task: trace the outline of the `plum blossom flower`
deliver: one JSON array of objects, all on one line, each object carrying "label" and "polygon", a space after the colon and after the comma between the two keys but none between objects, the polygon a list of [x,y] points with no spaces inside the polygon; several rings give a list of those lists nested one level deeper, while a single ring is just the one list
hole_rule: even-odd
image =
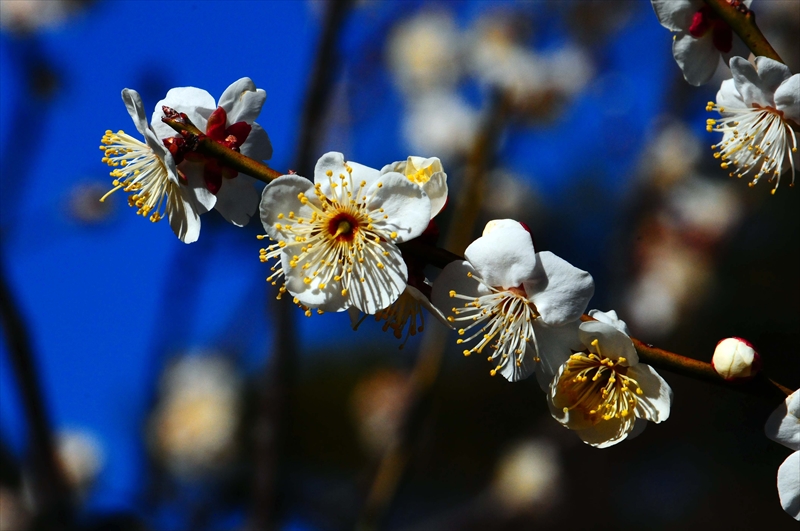
[{"label": "plum blossom flower", "polygon": [[[260,125],[254,121],[260,113],[267,94],[263,89],[257,89],[252,80],[245,77],[234,82],[225,90],[217,103],[207,91],[194,87],[180,87],[171,89],[163,100],[159,101],[152,117],[153,129],[160,138],[165,139],[174,136],[174,130],[162,122],[162,107],[166,106],[186,114],[192,122],[210,138],[253,159],[266,160],[272,157],[272,148],[268,135]],[[214,208],[228,221],[237,226],[245,226],[258,208],[259,194],[253,185],[255,180],[251,177],[222,166],[215,160],[190,152],[185,155],[185,160],[178,160],[179,169],[192,181],[197,180],[203,182],[208,191],[215,196]]]},{"label": "plum blossom flower", "polygon": [[778,468],[777,485],[780,502],[784,510],[795,519],[800,521],[800,390],[796,390],[770,415],[765,426],[765,432],[768,438],[795,451]]},{"label": "plum blossom flower", "polygon": [[573,354],[562,364],[550,385],[548,403],[553,417],[566,427],[575,431],[585,443],[598,448],[605,448],[637,435],[644,429],[648,420],[657,424],[668,419],[672,400],[672,389],[651,366],[639,362],[636,350],[629,336],[626,323],[617,318],[616,311],[602,312],[594,310],[588,314],[597,320],[580,323],[579,336],[583,348]]},{"label": "plum blossom flower", "polygon": [[[673,56],[681,69],[687,82],[696,86],[705,84],[713,77],[721,57],[728,63],[732,56],[747,56],[749,53],[743,42],[735,36],[729,25],[701,0],[650,0],[661,25],[674,33],[673,42]],[[741,4],[749,8],[752,0],[741,0]]]},{"label": "plum blossom flower", "polygon": [[322,156],[316,165],[313,183],[298,175],[284,175],[271,182],[264,190],[261,202],[261,219],[268,236],[277,243],[261,250],[262,261],[280,259],[268,280],[275,285],[282,276],[286,281],[279,293],[287,291],[294,296],[296,303],[323,311],[342,311],[352,306],[368,314],[374,314],[392,304],[406,288],[408,271],[396,244],[417,237],[425,230],[430,220],[430,201],[424,191],[402,174],[391,172],[382,174],[377,170],[351,162],[345,162],[342,153],[331,152]]},{"label": "plum blossom flower", "polygon": [[761,359],[758,353],[750,342],[744,339],[736,337],[729,337],[718,342],[713,355],[711,364],[715,371],[727,381],[743,381],[751,379],[758,373],[761,367]]},{"label": "plum blossom flower", "polygon": [[732,163],[737,169],[730,174],[740,177],[754,174],[749,186],[754,186],[765,174],[770,182],[774,181],[773,195],[778,188],[781,174],[787,169],[791,169],[792,179],[790,186],[794,185],[794,176],[797,166],[797,141],[796,132],[800,127],[800,74],[792,75],[786,65],[766,57],[757,57],[754,66],[744,59],[735,57],[729,62],[733,78],[723,82],[717,96],[717,102],[709,102],[706,110],[717,110],[723,117],[718,120],[708,119],[707,131],[723,132],[723,139],[712,148],[720,150],[713,155],[722,160],[721,167],[728,168]]},{"label": "plum blossom flower", "polygon": [[[480,237],[465,250],[466,261],[457,261],[446,266],[434,284],[432,298],[434,305],[443,310],[460,335],[458,345],[477,339],[477,344],[463,352],[466,357],[474,352],[481,353],[488,345],[494,351],[488,359],[496,364],[489,374],[501,374],[510,381],[519,381],[533,373],[539,361],[550,370],[556,352],[562,349],[568,356],[570,347],[578,343],[573,325],[583,313],[594,291],[594,283],[590,274],[575,267],[550,252],[535,252],[530,233],[518,222],[506,219],[489,221]],[[454,305],[453,299],[461,300],[463,304]]]},{"label": "plum blossom flower", "polygon": [[447,177],[439,158],[435,157],[426,158],[417,156],[409,156],[406,161],[400,161],[384,166],[381,170],[381,174],[396,172],[404,175],[412,182],[420,186],[430,199],[431,207],[430,219],[434,218],[445,206],[448,194]]},{"label": "plum blossom flower", "polygon": [[103,201],[117,189],[129,193],[128,202],[131,207],[137,208],[137,214],[148,217],[152,223],[159,221],[166,215],[175,234],[185,243],[192,243],[198,239],[200,228],[200,214],[208,211],[214,203],[214,197],[199,186],[195,186],[178,172],[175,159],[147,122],[141,98],[135,90],[123,89],[122,98],[137,129],[145,138],[145,144],[120,130],[116,133],[105,131],[100,148],[104,153],[102,161],[114,168],[111,172],[114,188],[99,200]]}]

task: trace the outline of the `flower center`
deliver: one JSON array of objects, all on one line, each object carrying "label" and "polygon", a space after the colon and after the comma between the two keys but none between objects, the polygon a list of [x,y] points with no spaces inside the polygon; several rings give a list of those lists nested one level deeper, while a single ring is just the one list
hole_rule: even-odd
[{"label": "flower center", "polygon": [[342,242],[349,242],[353,240],[359,229],[359,222],[355,217],[346,212],[340,212],[328,221],[327,229],[328,233],[332,235],[332,238]]},{"label": "flower center", "polygon": [[434,172],[430,167],[426,168],[422,167],[412,172],[409,172],[405,175],[408,179],[418,185],[422,185],[428,182]]},{"label": "flower center", "polygon": [[628,417],[638,404],[638,397],[643,394],[636,380],[627,376],[628,367],[622,364],[627,361],[623,356],[614,361],[602,355],[599,343],[596,338],[592,343],[598,353],[580,352],[573,354],[567,362],[557,384],[558,390],[567,400],[570,406],[564,408],[564,412],[573,411],[580,412],[584,419],[594,425],[602,421]]},{"label": "flower center", "polygon": [[719,120],[707,119],[707,131],[724,133],[722,140],[711,148],[719,150],[713,154],[715,158],[721,159],[721,167],[727,169],[731,163],[737,168],[728,175],[740,177],[753,173],[753,179],[749,184],[752,188],[765,174],[770,182],[775,181],[775,185],[771,193],[776,191],[787,160],[792,172],[792,181],[789,186],[794,186],[795,165],[793,154],[797,152],[797,140],[795,131],[780,111],[770,107],[763,107],[758,106],[737,108],[722,107],[710,101],[706,108],[707,112],[715,110],[725,115]]},{"label": "flower center", "polygon": [[130,194],[128,198],[129,206],[137,208],[137,214],[148,217],[152,223],[164,218],[163,214],[169,202],[176,200],[178,183],[172,181],[162,159],[147,145],[120,130],[116,134],[109,130],[104,134],[100,148],[104,153],[102,160],[114,169],[110,173],[114,187],[99,200],[102,202],[113,193],[120,189]]},{"label": "flower center", "polygon": [[730,52],[732,48],[733,33],[729,25],[715,12],[708,6],[704,6],[694,14],[689,29],[689,34],[696,38],[700,38],[706,35],[710,30],[712,34],[713,45],[720,51],[724,53]]},{"label": "flower center", "polygon": [[[493,376],[513,358],[517,367],[521,366],[528,343],[532,341],[538,354],[538,348],[532,323],[539,315],[535,307],[527,298],[527,294],[522,286],[504,289],[491,286],[470,272],[466,275],[482,284],[492,292],[476,298],[462,295],[450,290],[450,297],[465,300],[463,307],[450,309],[454,315],[447,318],[451,322],[462,321],[470,323],[463,328],[458,329],[458,334],[462,336],[471,329],[478,328],[469,338],[456,340],[460,344],[479,338],[479,342],[470,349],[462,351],[467,357],[473,352],[481,353],[486,346],[490,346],[495,351],[487,360],[497,362],[496,367],[489,372]],[[539,358],[536,354],[533,360],[538,362]]]}]

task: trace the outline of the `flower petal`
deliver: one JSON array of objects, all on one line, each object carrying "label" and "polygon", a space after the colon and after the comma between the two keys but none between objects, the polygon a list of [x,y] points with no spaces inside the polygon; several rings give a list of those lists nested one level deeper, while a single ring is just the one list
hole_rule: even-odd
[{"label": "flower petal", "polygon": [[250,78],[244,77],[231,84],[223,93],[219,101],[218,106],[224,108],[227,114],[228,121],[228,125],[243,121],[251,124],[258,116],[266,99],[266,92],[262,89],[257,89],[254,83]]},{"label": "flower petal", "polygon": [[694,14],[703,6],[699,1],[685,0],[651,0],[651,3],[661,25],[666,28],[672,31],[688,31]]},{"label": "flower petal", "polygon": [[190,193],[185,187],[178,185],[174,185],[174,191],[168,194],[166,207],[169,223],[173,231],[178,237],[182,241],[186,244],[195,242],[199,237],[201,225],[200,216]]},{"label": "flower petal", "polygon": [[630,333],[626,322],[618,318],[618,316],[615,310],[610,310],[605,312],[594,309],[588,312],[588,315],[599,321],[610,325],[616,328],[630,337]]},{"label": "flower petal", "polygon": [[543,391],[547,392],[554,376],[569,358],[573,351],[581,350],[581,345],[578,333],[578,322],[567,323],[566,325],[555,327],[548,326],[542,323],[538,319],[533,322],[540,361],[536,370],[537,381]]},{"label": "flower petal", "polygon": [[139,133],[146,137],[145,132],[149,129],[142,100],[138,92],[132,89],[124,88],[121,93],[123,101]]},{"label": "flower petal", "polygon": [[362,265],[354,261],[353,268],[353,273],[351,285],[347,287],[350,304],[367,314],[373,314],[387,307],[397,300],[406,287],[406,281],[408,276],[407,267],[398,248],[389,242],[380,242],[381,252],[380,262],[384,266],[379,269],[374,261],[366,259]]},{"label": "flower petal", "polygon": [[[616,360],[621,357],[626,358],[628,366],[632,368],[638,363],[638,355],[630,338],[625,334],[616,328],[608,324],[597,321],[588,321],[580,324],[579,329],[579,336],[582,343],[590,352],[601,355],[612,360]],[[591,343],[597,339],[599,348]]]},{"label": "flower petal", "polygon": [[537,267],[537,258],[530,235],[516,220],[496,220],[490,223],[494,228],[470,244],[465,251],[465,257],[477,271],[479,276],[488,284],[495,287],[509,288],[519,286],[529,279],[533,278]]},{"label": "flower petal", "polygon": [[777,484],[780,502],[784,510],[795,519],[800,521],[800,452],[794,452],[782,463],[778,470],[777,479]]},{"label": "flower petal", "polygon": [[784,113],[785,117],[794,121],[800,124],[800,74],[795,74],[779,86],[775,92],[774,97],[776,108]]},{"label": "flower petal", "polygon": [[[735,108],[742,109],[747,107],[737,89],[733,79],[728,79],[723,81],[719,90],[716,96],[716,101],[717,105],[726,108]],[[722,114],[725,115],[724,111]]]},{"label": "flower petal", "polygon": [[789,448],[795,450],[800,450],[800,390],[797,390],[786,398],[784,402],[770,415],[765,425],[765,433],[768,438]]},{"label": "flower petal", "polygon": [[184,160],[181,164],[181,170],[186,178],[189,186],[198,202],[199,213],[204,213],[209,211],[215,206],[217,199],[216,195],[210,192],[206,186],[205,180],[203,176],[203,172],[205,167],[204,163]]},{"label": "flower petal", "polygon": [[639,396],[635,412],[637,417],[657,423],[667,420],[669,416],[673,394],[671,387],[650,365],[639,363],[628,368],[627,376],[636,380],[644,395]]},{"label": "flower petal", "polygon": [[533,357],[534,349],[529,343],[525,348],[525,352],[517,365],[516,361],[509,359],[497,372],[510,382],[517,382],[527,378],[536,371],[537,365]]},{"label": "flower petal", "polygon": [[240,227],[246,225],[259,206],[259,193],[253,185],[256,180],[246,175],[240,174],[236,177],[231,179],[223,178],[222,186],[216,196],[216,210],[229,222]]},{"label": "flower petal", "polygon": [[427,194],[430,200],[431,207],[430,212],[430,218],[433,219],[444,207],[447,201],[448,194],[447,175],[443,172],[435,172],[430,178],[422,187],[423,191]]},{"label": "flower petal", "polygon": [[452,329],[453,327],[447,320],[444,314],[440,309],[433,305],[431,301],[418,289],[410,285],[406,285],[406,291],[434,316],[436,319],[447,327]]},{"label": "flower petal", "polygon": [[319,277],[313,278],[309,284],[305,284],[303,270],[299,267],[291,267],[290,262],[291,256],[285,252],[281,252],[281,264],[285,274],[286,288],[301,304],[327,312],[339,312],[347,309],[351,306],[349,299],[341,294],[341,288],[338,283],[332,282],[327,284],[324,288],[320,289],[321,281]]},{"label": "flower petal", "polygon": [[720,54],[714,45],[712,39],[712,31],[697,39],[688,33],[678,33],[673,42],[673,56],[680,67],[687,82],[695,86],[700,86],[710,81],[714,74],[720,61]]},{"label": "flower petal", "polygon": [[451,291],[472,298],[483,296],[491,292],[484,285],[469,276],[478,274],[468,261],[456,261],[447,265],[433,283],[431,299],[433,305],[440,309],[447,318],[453,317],[452,308],[462,306],[463,302],[450,296]]},{"label": "flower petal", "polygon": [[258,123],[251,123],[252,127],[247,139],[240,149],[241,153],[244,155],[257,160],[267,160],[271,159],[273,152],[273,148],[268,135],[264,129]]},{"label": "flower petal", "polygon": [[[260,207],[260,217],[265,230],[272,240],[279,241],[289,239],[290,233],[282,229],[277,229],[276,224],[283,226],[285,218],[290,212],[294,212],[297,217],[310,218],[313,212],[312,208],[302,203],[298,197],[299,193],[304,193],[310,201],[316,201],[316,196],[312,193],[313,185],[306,179],[297,175],[285,175],[276,179],[263,189]],[[281,214],[284,218],[278,218]]]},{"label": "flower petal", "polygon": [[[373,216],[373,226],[388,233],[397,233],[393,241],[400,242],[407,241],[420,235],[427,227],[430,221],[430,201],[422,189],[398,173],[391,173],[380,176],[379,182],[374,184],[364,192],[364,196],[371,197],[368,207]],[[353,175],[357,173],[354,167]]]},{"label": "flower petal", "polygon": [[770,91],[765,92],[761,79],[753,66],[746,59],[739,57],[733,57],[730,61],[730,67],[734,82],[737,90],[741,95],[744,102],[748,107],[755,103],[764,106],[771,106],[773,103],[773,93]]},{"label": "flower petal", "polygon": [[600,421],[595,425],[585,429],[580,430],[576,430],[577,435],[587,444],[597,448],[607,448],[623,441],[632,433],[636,424],[636,419],[632,414],[627,417]]},{"label": "flower petal", "polygon": [[208,119],[217,106],[214,99],[207,91],[194,87],[179,87],[170,89],[165,97],[156,104],[151,120],[151,125],[158,137],[162,139],[178,135],[171,127],[163,123],[161,119],[163,115],[162,106],[167,106],[185,114],[200,131],[205,131]]},{"label": "flower petal", "polygon": [[761,82],[762,89],[767,93],[772,94],[787,80],[792,76],[791,72],[785,64],[767,57],[760,56],[755,58],[755,67]]},{"label": "flower petal", "polygon": [[530,281],[525,281],[524,286],[529,298],[535,305],[543,321],[552,326],[558,326],[580,318],[594,293],[594,283],[590,274],[573,266],[566,261],[548,251],[536,253],[538,263],[535,274]]}]

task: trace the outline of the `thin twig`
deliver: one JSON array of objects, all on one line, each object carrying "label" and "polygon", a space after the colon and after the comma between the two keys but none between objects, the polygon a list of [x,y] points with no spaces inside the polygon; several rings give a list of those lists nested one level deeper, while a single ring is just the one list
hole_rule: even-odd
[{"label": "thin twig", "polygon": [[782,59],[768,41],[756,24],[755,13],[751,10],[740,0],[705,0],[703,1],[721,17],[742,40],[755,56],[764,56],[783,63]]}]

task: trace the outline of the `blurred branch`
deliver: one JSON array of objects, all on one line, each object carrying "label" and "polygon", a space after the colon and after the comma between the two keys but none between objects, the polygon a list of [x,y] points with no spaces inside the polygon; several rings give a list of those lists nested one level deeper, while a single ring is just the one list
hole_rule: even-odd
[{"label": "blurred branch", "polygon": [[56,456],[55,445],[36,368],[33,351],[25,322],[9,288],[4,270],[0,266],[0,317],[8,350],[21,395],[21,400],[27,420],[30,440],[33,480],[33,494],[36,509],[40,523],[51,529],[68,528],[72,519],[72,498]]},{"label": "blurred branch", "polygon": [[[257,530],[278,528],[286,505],[287,472],[288,464],[285,456],[291,445],[291,397],[297,370],[297,348],[294,306],[277,300],[273,304],[276,338],[265,380],[265,391],[256,423],[256,463],[253,512],[250,527]],[[310,175],[313,171],[313,153],[317,146],[317,139],[330,98],[334,75],[336,71],[337,39],[341,25],[346,17],[351,0],[335,0],[328,3],[323,25],[309,79],[308,91],[305,96],[304,108],[298,135],[295,166],[301,175]],[[198,150],[209,149],[203,153],[213,156],[221,154],[236,160],[249,159],[218,144],[209,148],[207,142],[198,146]],[[249,170],[260,172],[260,177],[245,169],[233,168],[268,182],[281,174],[257,162]]]},{"label": "blurred branch", "polygon": [[225,166],[248,175],[264,182],[268,183],[282,174],[263,163],[250,158],[219,143],[208,137],[198,128],[193,124],[186,114],[180,113],[170,107],[162,106],[164,114],[161,120],[180,134],[186,141],[191,150],[213,158],[219,161]]},{"label": "blurred branch", "polygon": [[703,0],[707,5],[718,14],[745,43],[754,55],[767,57],[783,63],[783,61],[771,45],[758,27],[755,20],[755,13],[751,10],[740,0]]},{"label": "blurred branch", "polygon": [[[423,339],[417,361],[411,375],[411,388],[408,407],[402,426],[399,438],[386,451],[379,465],[356,528],[360,530],[370,530],[379,528],[396,494],[410,463],[414,446],[424,426],[429,424],[431,412],[430,402],[441,371],[441,365],[446,348],[448,331],[441,327],[433,327],[428,330]],[[484,197],[485,177],[494,158],[499,139],[508,114],[508,102],[501,93],[497,92],[493,94],[488,113],[468,158],[462,182],[462,187],[455,204],[451,223],[445,238],[446,246],[463,251],[471,240],[480,214]],[[403,251],[420,256],[429,262],[441,267],[462,257],[443,249],[413,240],[400,246]]]}]

